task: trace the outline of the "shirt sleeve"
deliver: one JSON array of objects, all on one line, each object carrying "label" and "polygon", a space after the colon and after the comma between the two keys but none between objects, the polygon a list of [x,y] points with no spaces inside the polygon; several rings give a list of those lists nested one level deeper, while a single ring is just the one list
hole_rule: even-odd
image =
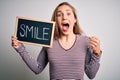
[{"label": "shirt sleeve", "polygon": [[89,45],[89,41],[88,39],[88,44],[86,56],[85,63],[85,72],[88,77],[88,78],[93,79],[96,75],[97,71],[98,72],[100,64],[99,62],[100,60],[100,56],[98,56],[94,54],[92,49],[91,49]]},{"label": "shirt sleeve", "polygon": [[23,60],[30,69],[36,74],[38,74],[43,71],[43,70],[47,64],[48,63],[47,52],[46,53],[45,48],[41,48],[43,49],[41,50],[37,59],[38,60],[33,59],[33,56],[32,58],[26,50],[24,45],[23,44],[20,48],[16,49],[15,50],[19,53]]}]

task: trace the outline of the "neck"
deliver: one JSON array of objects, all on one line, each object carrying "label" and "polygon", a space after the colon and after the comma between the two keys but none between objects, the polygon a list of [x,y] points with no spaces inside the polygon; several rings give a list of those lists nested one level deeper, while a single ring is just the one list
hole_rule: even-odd
[{"label": "neck", "polygon": [[64,36],[60,36],[58,40],[62,48],[64,48],[66,50],[70,49],[74,44],[76,39],[76,35],[74,33],[73,35],[69,35],[65,36],[64,34]]},{"label": "neck", "polygon": [[69,35],[61,35],[59,38],[59,40],[65,42],[69,42],[74,41],[76,37],[75,34],[71,34]]}]

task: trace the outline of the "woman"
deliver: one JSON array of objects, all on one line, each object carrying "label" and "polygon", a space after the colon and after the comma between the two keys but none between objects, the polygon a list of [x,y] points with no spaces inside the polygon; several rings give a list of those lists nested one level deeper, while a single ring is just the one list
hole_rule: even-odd
[{"label": "woman", "polygon": [[100,42],[98,38],[94,37],[89,37],[81,35],[83,34],[83,33],[79,26],[78,20],[74,7],[69,4],[70,3],[64,2],[57,6],[54,12],[51,20],[56,22],[55,29],[54,39],[52,48],[49,48],[43,47],[37,59],[37,61],[31,58],[27,51],[26,50],[24,45],[19,41],[17,39],[15,36],[12,36],[12,45],[15,50],[20,54],[24,61],[27,65],[33,72],[37,74],[43,71],[49,61],[50,71],[50,80],[60,80],[64,79],[68,80],[72,79],[83,80],[84,78],[84,71],[90,79],[93,79],[95,76],[98,70],[100,65],[99,63],[100,55],[101,55]]}]

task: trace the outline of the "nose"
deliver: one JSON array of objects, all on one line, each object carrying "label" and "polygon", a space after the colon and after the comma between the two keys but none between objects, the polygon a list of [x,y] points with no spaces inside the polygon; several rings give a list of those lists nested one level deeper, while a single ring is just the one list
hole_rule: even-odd
[{"label": "nose", "polygon": [[63,16],[63,20],[66,20],[67,19],[67,15],[64,14]]}]

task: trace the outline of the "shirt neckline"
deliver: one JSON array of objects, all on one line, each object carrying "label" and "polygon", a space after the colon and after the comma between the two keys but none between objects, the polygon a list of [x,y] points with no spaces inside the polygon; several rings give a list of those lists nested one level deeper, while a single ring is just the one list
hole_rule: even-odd
[{"label": "shirt neckline", "polygon": [[70,48],[67,49],[63,48],[58,39],[57,40],[58,43],[61,48],[66,51],[71,50],[74,46],[77,40],[77,34],[75,37],[75,40],[73,44]]}]

